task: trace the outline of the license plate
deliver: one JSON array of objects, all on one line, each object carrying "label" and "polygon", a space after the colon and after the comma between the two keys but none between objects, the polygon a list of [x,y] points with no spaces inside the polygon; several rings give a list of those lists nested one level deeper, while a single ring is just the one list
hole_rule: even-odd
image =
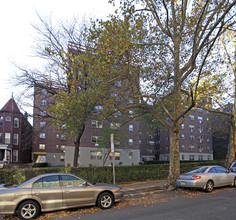
[{"label": "license plate", "polygon": [[186,185],[186,182],[181,182],[181,185]]}]

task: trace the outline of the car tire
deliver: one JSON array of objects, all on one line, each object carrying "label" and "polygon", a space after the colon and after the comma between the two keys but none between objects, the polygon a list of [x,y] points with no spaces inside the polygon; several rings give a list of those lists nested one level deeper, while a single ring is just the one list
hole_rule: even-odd
[{"label": "car tire", "polygon": [[212,192],[214,188],[214,184],[212,180],[209,180],[206,184],[205,190],[207,191],[205,192]]},{"label": "car tire", "polygon": [[19,209],[18,207],[17,213],[20,219],[25,220],[34,219],[39,215],[40,211],[40,209],[38,203],[34,201],[30,200],[29,200],[27,201],[26,201],[20,204]]},{"label": "car tire", "polygon": [[103,192],[105,193],[101,193],[98,198],[97,203],[99,207],[99,208],[103,209],[107,209],[111,208],[114,202],[114,200],[112,194],[108,192]]},{"label": "car tire", "polygon": [[235,176],[233,186],[236,187],[236,178]]}]

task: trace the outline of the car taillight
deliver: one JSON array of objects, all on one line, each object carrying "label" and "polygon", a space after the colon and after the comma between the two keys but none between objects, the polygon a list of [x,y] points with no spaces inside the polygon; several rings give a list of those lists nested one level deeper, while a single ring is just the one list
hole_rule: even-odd
[{"label": "car taillight", "polygon": [[201,176],[196,175],[192,176],[191,180],[192,179],[196,179],[194,180],[201,179]]}]

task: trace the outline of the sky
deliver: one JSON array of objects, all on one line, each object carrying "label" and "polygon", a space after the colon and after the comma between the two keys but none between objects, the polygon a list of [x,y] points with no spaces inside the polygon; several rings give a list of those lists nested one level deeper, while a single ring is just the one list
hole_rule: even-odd
[{"label": "sky", "polygon": [[[32,24],[39,24],[36,12],[43,18],[51,16],[54,20],[64,19],[81,18],[81,21],[84,17],[88,19],[93,18],[99,18],[106,19],[109,13],[113,11],[114,9],[113,5],[108,4],[108,0],[9,0],[0,2],[0,26],[1,30],[0,39],[0,61],[1,65],[0,80],[0,110],[12,96],[16,98],[19,93],[19,87],[14,87],[13,83],[11,79],[19,71],[16,67],[15,64],[33,69],[36,65],[40,65],[38,59],[33,56],[32,49],[34,45],[34,39],[36,32],[32,26]],[[26,111],[30,111],[30,109],[23,109]]]}]

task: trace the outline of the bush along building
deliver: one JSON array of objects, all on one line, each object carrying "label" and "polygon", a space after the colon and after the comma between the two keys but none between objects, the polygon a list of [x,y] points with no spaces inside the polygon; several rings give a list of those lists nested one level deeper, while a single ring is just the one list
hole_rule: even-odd
[{"label": "bush along building", "polygon": [[0,161],[1,161],[7,164],[10,164],[14,163],[19,164],[23,164],[31,162],[32,135],[32,127],[27,118],[27,113],[21,113],[13,97],[5,104],[5,105],[0,111]]},{"label": "bush along building", "polygon": [[[211,117],[209,112],[200,108],[196,109],[193,109],[189,114],[183,121],[181,125],[181,132],[179,141],[180,159],[181,161],[190,160],[213,160],[213,150],[212,137],[212,133],[210,125],[210,121]],[[169,139],[169,132],[164,129],[161,129],[160,134],[160,160],[167,161],[169,160],[169,150],[170,146]]]}]

